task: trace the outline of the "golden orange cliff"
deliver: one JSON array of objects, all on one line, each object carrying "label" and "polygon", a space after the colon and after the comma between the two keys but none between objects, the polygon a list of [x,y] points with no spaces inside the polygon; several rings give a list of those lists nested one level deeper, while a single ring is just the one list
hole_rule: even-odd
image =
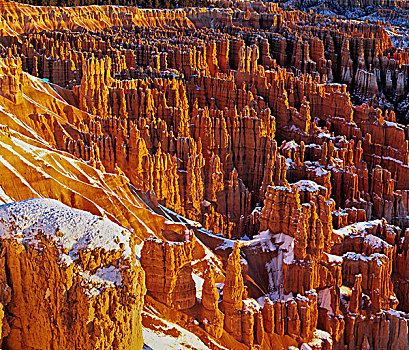
[{"label": "golden orange cliff", "polygon": [[[220,0],[208,8],[146,9],[123,6],[47,7],[0,2],[0,291],[1,349],[312,349],[316,350],[409,349],[409,270],[408,266],[409,232],[409,55],[403,29],[372,18],[347,20],[356,2],[337,1],[337,9],[349,8],[341,17],[309,2],[303,5],[313,10],[307,12],[279,3]],[[389,18],[405,14],[405,5],[395,2],[378,11]]]}]

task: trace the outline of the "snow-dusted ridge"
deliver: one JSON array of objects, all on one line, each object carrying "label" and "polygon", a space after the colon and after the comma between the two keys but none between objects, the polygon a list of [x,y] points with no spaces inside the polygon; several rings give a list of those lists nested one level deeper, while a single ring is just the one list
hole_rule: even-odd
[{"label": "snow-dusted ridge", "polygon": [[50,199],[32,199],[24,201],[9,203],[0,206],[0,238],[8,238],[11,234],[23,243],[38,245],[41,234],[48,239],[53,241],[74,260],[78,257],[78,252],[83,249],[87,248],[92,250],[99,247],[103,248],[107,251],[124,249],[123,252],[124,257],[131,257],[131,251],[129,243],[130,235],[130,231],[114,223],[108,219],[96,216],[88,212],[71,208],[56,200]]},{"label": "snow-dusted ridge", "polygon": [[352,235],[357,235],[361,233],[366,233],[366,229],[382,224],[382,220],[377,219],[377,220],[368,221],[362,222],[358,222],[344,227],[339,229],[334,229],[334,233],[340,237],[344,237]]},{"label": "snow-dusted ridge", "polygon": [[[45,240],[54,243],[61,253],[59,263],[67,267],[79,258],[79,252],[83,250],[93,250],[99,248],[109,251],[121,251],[121,261],[130,259],[132,252],[130,243],[131,232],[106,218],[99,217],[87,212],[69,207],[56,200],[39,198],[0,205],[0,238],[5,239],[13,238],[25,245],[29,245],[39,250],[43,249],[42,241]],[[83,270],[79,265],[79,273],[83,278],[83,285],[90,286],[89,295],[98,294],[100,290],[121,285],[123,279],[120,266],[103,266],[92,272]],[[140,247],[135,247],[138,252]]]}]

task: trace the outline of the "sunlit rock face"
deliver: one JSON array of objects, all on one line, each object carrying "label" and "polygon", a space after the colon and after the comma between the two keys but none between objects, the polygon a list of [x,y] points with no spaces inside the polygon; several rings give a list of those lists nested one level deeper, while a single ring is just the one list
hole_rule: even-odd
[{"label": "sunlit rock face", "polygon": [[409,235],[408,66],[407,3],[400,1],[294,1],[290,4],[244,1],[218,1],[212,8],[144,9],[124,6],[38,7],[10,2],[0,2],[0,285],[1,349],[251,349],[408,349],[409,276],[408,259]]},{"label": "sunlit rock face", "polygon": [[144,272],[136,258],[137,247],[130,231],[104,218],[98,217],[86,212],[68,207],[55,200],[45,199],[34,199],[0,205],[1,265],[2,305],[6,314],[3,318],[3,345],[11,349],[27,349],[31,348],[48,349],[85,348],[110,348],[121,349],[129,348],[141,349],[143,344],[141,311],[146,290]]}]

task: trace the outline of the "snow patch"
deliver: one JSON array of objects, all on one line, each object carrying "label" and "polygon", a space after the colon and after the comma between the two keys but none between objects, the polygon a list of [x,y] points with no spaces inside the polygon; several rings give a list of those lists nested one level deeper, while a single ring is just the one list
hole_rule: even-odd
[{"label": "snow patch", "polygon": [[227,239],[223,239],[223,244],[220,244],[222,245],[216,247],[216,249],[223,249],[221,250],[233,249],[234,247],[234,241],[232,240]]},{"label": "snow patch", "polygon": [[366,244],[370,246],[374,249],[381,249],[385,247],[390,248],[392,248],[393,247],[380,238],[375,236],[371,234],[368,235],[364,237],[364,244]]},{"label": "snow patch", "polygon": [[335,229],[333,230],[335,234],[339,235],[340,237],[345,238],[346,236],[362,234],[367,229],[382,224],[382,220],[371,220],[373,221],[361,222],[355,223],[344,227],[339,229]]},{"label": "snow patch", "polygon": [[315,170],[315,171],[316,176],[320,177],[319,176],[327,175],[329,172],[322,167],[317,167]]},{"label": "snow patch", "polygon": [[[90,249],[103,248],[107,251],[116,250],[123,250],[123,258],[131,258],[130,238],[131,232],[106,218],[96,216],[88,212],[71,208],[56,200],[50,199],[31,199],[24,201],[5,204],[0,206],[0,237],[7,238],[12,235],[24,244],[38,244],[41,236],[46,237],[49,241],[54,241],[59,248],[63,251],[68,252],[69,257],[74,261],[78,258],[78,251],[85,249]],[[67,260],[66,257],[61,260]]]},{"label": "snow patch", "polygon": [[79,272],[83,278],[82,285],[89,287],[92,287],[85,291],[91,296],[100,294],[101,291],[109,287],[121,286],[123,278],[120,270],[114,266],[99,268],[93,275],[88,271]]},{"label": "snow patch", "polygon": [[9,203],[13,202],[13,199],[8,196],[4,191],[2,187],[0,185],[0,201],[2,201],[4,203]]},{"label": "snow patch", "polygon": [[157,320],[160,325],[154,328],[154,329],[143,327],[142,330],[144,342],[143,350],[154,350],[165,349],[169,350],[173,349],[178,350],[186,350],[190,349],[205,350],[210,350],[196,335],[174,323],[168,321],[155,315],[150,314],[150,316]]},{"label": "snow patch", "polygon": [[361,254],[352,252],[349,252],[345,254],[344,253],[343,258],[347,260],[359,261],[361,260],[367,262],[375,260],[378,266],[382,266],[385,260],[388,260],[387,256],[383,254],[376,253],[372,254],[369,256],[365,256]]},{"label": "snow patch", "polygon": [[202,294],[204,279],[196,274],[197,273],[192,273],[192,277],[195,283],[196,289],[196,296],[199,300],[200,299],[202,298]]},{"label": "snow patch", "polygon": [[[24,245],[29,245],[41,251],[45,240],[55,244],[60,253],[58,264],[66,266],[72,265],[78,258],[80,251],[102,248],[107,252],[112,251],[121,251],[123,259],[130,259],[132,253],[130,244],[131,232],[105,218],[99,217],[87,212],[69,207],[56,200],[48,199],[33,199],[24,201],[0,205],[0,237],[7,239],[11,237]],[[123,277],[120,266],[103,266],[93,271],[84,271],[79,264],[79,275],[83,277],[82,284],[89,297],[100,294],[102,290],[112,287],[122,286]],[[140,254],[141,247],[137,246],[135,250]]]},{"label": "snow patch", "polygon": [[290,236],[283,233],[271,235],[268,230],[261,233],[262,237],[268,234],[271,236],[271,244],[274,244],[273,248],[278,250],[277,256],[270,261],[265,266],[267,270],[269,278],[269,296],[271,300],[280,299],[284,298],[283,264],[284,263],[289,264],[293,261],[294,257],[294,238]]},{"label": "snow patch", "polygon": [[319,192],[321,187],[322,189],[323,187],[319,185],[315,182],[311,180],[301,180],[295,183],[295,185],[299,191],[308,192]]},{"label": "snow patch", "polygon": [[330,290],[329,288],[325,288],[325,289],[318,291],[318,299],[319,307],[323,308],[330,312],[332,315],[333,313],[333,311],[331,305],[331,295]]},{"label": "snow patch", "polygon": [[328,263],[333,264],[342,264],[343,260],[344,259],[340,256],[335,255],[324,252],[324,256],[326,256]]}]

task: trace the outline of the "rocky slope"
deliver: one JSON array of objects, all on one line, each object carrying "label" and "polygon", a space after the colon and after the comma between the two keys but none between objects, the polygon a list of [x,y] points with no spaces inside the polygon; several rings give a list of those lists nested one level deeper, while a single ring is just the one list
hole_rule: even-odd
[{"label": "rocky slope", "polygon": [[[296,10],[288,6],[265,2],[218,1],[213,8],[164,11],[111,6],[66,8],[44,8],[6,2],[0,3],[0,191],[1,237],[4,297],[1,302],[3,348],[140,348],[144,348],[251,349],[404,349],[408,347],[409,278],[407,261],[409,242],[409,130],[406,125],[408,84],[407,49],[396,45],[397,28],[385,27],[379,22],[361,22]],[[109,239],[102,243],[98,231],[108,230]],[[38,333],[45,328],[48,338],[39,339]]]}]

